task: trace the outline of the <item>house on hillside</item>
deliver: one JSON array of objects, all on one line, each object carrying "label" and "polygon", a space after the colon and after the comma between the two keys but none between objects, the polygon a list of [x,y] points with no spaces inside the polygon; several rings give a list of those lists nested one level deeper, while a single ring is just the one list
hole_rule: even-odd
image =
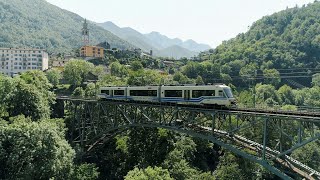
[{"label": "house on hillside", "polygon": [[93,59],[102,59],[104,56],[104,48],[102,47],[97,46],[93,46],[85,45],[87,46],[82,46],[80,49],[80,57],[82,57],[86,59],[90,58]]}]

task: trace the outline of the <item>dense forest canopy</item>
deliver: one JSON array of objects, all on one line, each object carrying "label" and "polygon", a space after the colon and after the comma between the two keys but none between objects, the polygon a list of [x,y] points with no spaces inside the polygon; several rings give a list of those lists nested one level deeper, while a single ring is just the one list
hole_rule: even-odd
[{"label": "dense forest canopy", "polygon": [[215,61],[223,63],[229,63],[236,60],[244,60],[246,64],[255,63],[260,67],[269,68],[276,68],[319,67],[320,53],[320,5],[319,1],[300,8],[296,7],[279,12],[269,16],[264,17],[253,24],[248,32],[240,34],[235,38],[224,42],[216,48],[212,57]]},{"label": "dense forest canopy", "polygon": [[[299,68],[299,72],[304,71],[304,75],[310,76],[314,70],[320,70],[320,2],[316,2],[300,7],[296,7],[284,10],[269,16],[266,16],[259,20],[253,23],[248,32],[239,34],[234,38],[224,42],[215,49],[201,55],[200,58],[209,61],[218,66],[224,66],[229,68],[229,72],[224,74],[230,75],[232,79],[241,78],[245,76],[250,77],[262,75],[264,77],[270,77],[270,71],[264,72],[268,69],[277,69],[272,72],[279,75],[292,73],[293,75]],[[311,77],[302,79],[296,78],[291,80],[297,81],[305,85],[310,85]],[[216,78],[223,78],[221,75]],[[302,74],[296,73],[300,77]],[[308,69],[311,72],[307,73]],[[264,82],[262,79],[260,82]]]}]

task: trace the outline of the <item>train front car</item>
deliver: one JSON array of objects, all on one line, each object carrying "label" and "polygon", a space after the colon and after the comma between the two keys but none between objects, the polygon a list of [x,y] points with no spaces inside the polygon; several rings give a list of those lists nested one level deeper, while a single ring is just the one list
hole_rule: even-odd
[{"label": "train front car", "polygon": [[211,85],[193,86],[191,92],[191,98],[190,100],[194,102],[198,102],[200,104],[205,105],[224,106],[229,107],[236,106],[236,101],[233,95],[230,87],[223,84],[217,84],[215,85]]},{"label": "train front car", "polygon": [[223,84],[217,85],[196,85],[174,86],[161,86],[161,99],[160,97],[161,102],[168,102],[182,104],[204,105],[223,106],[235,106],[236,102],[231,91],[231,88]]},{"label": "train front car", "polygon": [[232,91],[230,87],[225,85],[221,85],[221,89],[222,87],[224,94],[225,99],[226,97],[226,103],[225,105],[229,107],[235,107],[237,106],[235,97],[233,95]]}]

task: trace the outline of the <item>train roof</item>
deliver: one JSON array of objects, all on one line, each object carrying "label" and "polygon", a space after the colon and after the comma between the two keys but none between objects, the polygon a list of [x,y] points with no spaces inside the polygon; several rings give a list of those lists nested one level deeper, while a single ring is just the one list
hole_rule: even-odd
[{"label": "train roof", "polygon": [[[188,87],[203,86],[207,87],[209,86],[224,87],[229,87],[226,85],[221,83],[218,83],[214,84],[205,84],[207,85],[203,84],[186,84],[170,85],[160,85],[163,87]],[[103,88],[109,87],[112,88],[116,88],[131,87],[159,87],[159,85],[148,85],[146,86],[104,86]]]}]

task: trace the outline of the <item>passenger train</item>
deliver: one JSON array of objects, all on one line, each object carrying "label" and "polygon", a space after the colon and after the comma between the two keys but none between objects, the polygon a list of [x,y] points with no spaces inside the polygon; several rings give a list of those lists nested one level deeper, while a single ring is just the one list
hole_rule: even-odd
[{"label": "passenger train", "polygon": [[101,87],[98,96],[100,99],[113,100],[138,101],[151,102],[176,103],[179,104],[202,105],[208,105],[231,106],[236,106],[236,101],[232,93],[231,88],[223,84],[216,84],[214,85],[181,85],[173,86],[169,85],[153,86],[142,86],[130,87],[132,86],[124,87]]}]

